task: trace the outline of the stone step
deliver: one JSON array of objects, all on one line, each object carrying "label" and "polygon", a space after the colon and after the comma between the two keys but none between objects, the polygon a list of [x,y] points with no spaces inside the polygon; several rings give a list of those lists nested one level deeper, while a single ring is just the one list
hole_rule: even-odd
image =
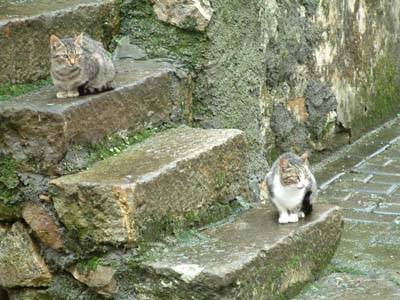
[{"label": "stone step", "polygon": [[216,227],[207,229],[199,234],[192,240],[187,240],[169,248],[158,251],[153,251],[141,266],[144,272],[142,278],[146,278],[145,282],[140,282],[137,288],[139,299],[205,299],[283,299],[296,293],[307,281],[313,280],[320,269],[327,264],[337,248],[343,227],[338,207],[320,205],[308,219],[299,221],[299,224],[281,225],[277,223],[277,216],[266,209],[260,208],[251,209],[240,216],[235,220]]},{"label": "stone step", "polygon": [[111,41],[112,35],[118,31],[119,25],[119,19],[114,4],[114,0],[63,0],[59,1],[47,0],[26,1],[11,0],[0,2],[0,63],[1,67],[0,78],[0,83],[10,83],[31,82],[49,76],[50,57],[49,38],[52,33],[62,36],[70,36],[85,31],[96,39],[101,40],[107,45]]},{"label": "stone step", "polygon": [[54,89],[47,89],[12,100],[0,103],[0,148],[3,153],[12,154],[16,160],[30,163],[24,168],[28,171],[53,175],[59,173],[56,166],[64,157],[72,142],[76,144],[86,144],[96,142],[108,135],[126,130],[132,133],[138,132],[148,127],[157,126],[161,124],[180,120],[183,114],[182,107],[189,110],[191,100],[188,82],[187,78],[177,78],[175,69],[172,64],[155,60],[141,61],[119,60],[116,65],[117,73],[114,90],[98,94],[66,99],[56,99]]},{"label": "stone step", "polygon": [[124,152],[96,164],[88,170],[77,174],[64,176],[50,182],[50,189],[55,208],[60,219],[67,229],[82,241],[90,241],[93,245],[126,243],[132,244],[146,231],[152,230],[161,224],[177,222],[182,223],[188,215],[192,216],[217,202],[225,203],[239,196],[249,200],[249,191],[246,173],[246,164],[244,136],[240,130],[218,129],[203,130],[184,127],[162,132],[138,145],[133,146]]}]

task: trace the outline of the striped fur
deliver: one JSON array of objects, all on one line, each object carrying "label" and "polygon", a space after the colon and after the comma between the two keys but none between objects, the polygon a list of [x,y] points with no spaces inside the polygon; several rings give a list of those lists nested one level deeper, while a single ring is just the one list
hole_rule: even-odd
[{"label": "striped fur", "polygon": [[277,208],[279,213],[278,223],[286,223],[297,222],[299,218],[303,218],[311,213],[317,196],[317,186],[316,181],[308,165],[308,157],[307,152],[300,157],[292,153],[284,153],[275,162],[266,176],[266,180],[270,199]]},{"label": "striped fur", "polygon": [[88,93],[96,93],[111,89],[111,83],[115,76],[115,69],[111,58],[101,44],[82,33],[76,38],[72,38],[60,39],[54,35],[50,36],[51,58],[51,76],[57,91],[57,98],[61,98],[76,97]]}]

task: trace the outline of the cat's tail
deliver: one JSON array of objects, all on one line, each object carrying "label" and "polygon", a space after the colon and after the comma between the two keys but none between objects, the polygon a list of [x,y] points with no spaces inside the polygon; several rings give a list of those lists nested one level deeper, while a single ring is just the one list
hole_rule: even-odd
[{"label": "cat's tail", "polygon": [[307,216],[311,213],[313,209],[313,205],[311,201],[311,197],[312,191],[307,191],[303,199],[302,204],[301,211]]},{"label": "cat's tail", "polygon": [[96,94],[112,90],[114,89],[111,83],[111,82],[106,83],[106,84],[99,88],[96,88],[88,87],[86,83],[78,88],[80,95],[81,96],[92,94]]}]

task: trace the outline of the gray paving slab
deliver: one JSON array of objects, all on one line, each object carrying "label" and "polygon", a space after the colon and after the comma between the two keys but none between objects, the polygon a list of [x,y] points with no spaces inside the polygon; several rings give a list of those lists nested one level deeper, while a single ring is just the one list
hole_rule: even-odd
[{"label": "gray paving slab", "polygon": [[[365,139],[365,148],[362,142],[348,149],[347,154],[337,158],[326,170],[331,178],[335,179],[325,184],[324,190],[320,192],[320,201],[337,205],[343,208],[343,214],[345,222],[344,232],[337,251],[324,275],[317,281],[308,285],[294,300],[324,299],[400,299],[399,275],[400,265],[400,141],[399,119],[387,127]],[[353,153],[363,154],[355,164]]]}]

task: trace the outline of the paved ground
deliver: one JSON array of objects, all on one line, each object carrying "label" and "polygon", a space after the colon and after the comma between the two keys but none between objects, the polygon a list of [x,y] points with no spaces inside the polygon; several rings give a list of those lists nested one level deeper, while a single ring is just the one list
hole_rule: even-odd
[{"label": "paved ground", "polygon": [[343,208],[345,220],[345,228],[341,243],[330,265],[318,281],[307,286],[295,300],[334,299],[364,299],[400,299],[400,120],[394,120],[346,149],[316,174],[321,189],[320,201],[337,204]]}]

